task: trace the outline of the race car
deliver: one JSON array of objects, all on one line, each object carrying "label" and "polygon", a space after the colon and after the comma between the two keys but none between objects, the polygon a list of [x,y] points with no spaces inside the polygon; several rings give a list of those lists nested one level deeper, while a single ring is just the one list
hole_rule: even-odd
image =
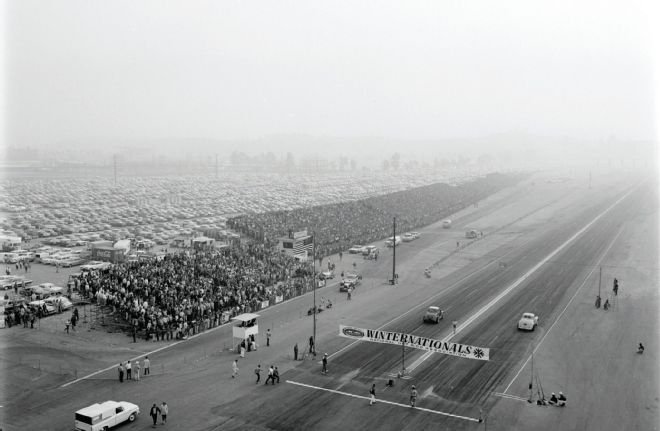
[{"label": "race car", "polygon": [[423,317],[423,322],[430,322],[439,323],[439,319],[440,320],[444,318],[443,312],[439,307],[435,306],[430,306],[427,310]]},{"label": "race car", "polygon": [[526,330],[533,331],[538,324],[539,317],[531,313],[524,313],[519,321],[517,328],[520,330]]}]

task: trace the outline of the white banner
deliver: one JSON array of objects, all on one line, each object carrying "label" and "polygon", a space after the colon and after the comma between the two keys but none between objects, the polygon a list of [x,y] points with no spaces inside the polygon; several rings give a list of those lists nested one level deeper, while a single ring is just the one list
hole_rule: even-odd
[{"label": "white banner", "polygon": [[283,295],[279,295],[275,297],[275,303],[279,303],[283,301]]},{"label": "white banner", "polygon": [[405,346],[433,352],[473,359],[489,361],[489,349],[485,348],[462,344],[431,339],[424,337],[407,334],[378,330],[366,329],[348,326],[340,325],[339,336],[358,340],[397,345],[405,344]]},{"label": "white banner", "polygon": [[4,306],[0,306],[0,328],[5,328],[5,308]]},{"label": "white banner", "polygon": [[262,301],[261,304],[261,308],[263,309],[268,307],[269,305],[269,301],[265,300],[267,301]]}]

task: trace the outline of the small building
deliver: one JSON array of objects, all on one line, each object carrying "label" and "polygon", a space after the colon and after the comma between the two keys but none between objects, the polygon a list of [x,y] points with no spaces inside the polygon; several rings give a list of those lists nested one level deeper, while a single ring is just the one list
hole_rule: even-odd
[{"label": "small building", "polygon": [[204,236],[200,236],[192,239],[192,245],[193,249],[198,250],[202,250],[209,249],[213,248],[215,243],[215,239]]},{"label": "small building", "polygon": [[261,316],[253,313],[244,313],[231,319],[236,322],[232,329],[232,348],[236,348],[240,345],[242,341],[249,342],[248,339],[252,336],[257,337],[258,333],[258,327],[257,318]]}]

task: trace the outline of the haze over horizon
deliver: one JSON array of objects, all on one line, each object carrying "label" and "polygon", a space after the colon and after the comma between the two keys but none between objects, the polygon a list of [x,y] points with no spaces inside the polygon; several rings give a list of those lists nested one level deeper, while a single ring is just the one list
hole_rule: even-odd
[{"label": "haze over horizon", "polygon": [[5,41],[3,147],[28,146],[47,152],[77,147],[89,153],[115,151],[123,146],[163,152],[171,142],[171,153],[248,151],[252,153],[298,151],[323,155],[354,154],[363,158],[375,153],[398,151],[425,157],[436,151],[453,151],[456,142],[466,143],[476,153],[488,153],[489,146],[504,145],[500,137],[513,136],[511,146],[544,153],[585,145],[578,153],[587,153],[600,145],[619,148],[627,142],[657,140],[657,91],[652,2],[641,0],[620,5],[597,2],[481,2],[477,4],[425,2],[258,2],[70,1],[53,3],[25,0],[4,2]]}]

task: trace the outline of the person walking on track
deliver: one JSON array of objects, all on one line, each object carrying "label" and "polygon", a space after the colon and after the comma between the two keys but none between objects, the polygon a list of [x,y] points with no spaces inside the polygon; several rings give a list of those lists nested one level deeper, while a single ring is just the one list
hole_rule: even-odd
[{"label": "person walking on track", "polygon": [[151,427],[156,427],[158,418],[158,416],[161,412],[161,409],[154,403],[150,410],[150,415],[153,421],[153,426]]},{"label": "person walking on track", "polygon": [[375,384],[372,384],[372,386],[370,390],[370,397],[371,395],[370,405],[373,405],[376,401]]},{"label": "person walking on track", "polygon": [[256,379],[256,383],[259,383],[260,379],[261,369],[260,363],[255,370],[255,373],[257,377]]},{"label": "person walking on track", "polygon": [[237,364],[237,360],[234,360],[232,364],[232,368],[233,372],[232,374],[232,378],[234,378],[238,377],[239,373],[239,369]]},{"label": "person walking on track", "polygon": [[327,374],[327,371],[328,355],[326,352],[322,360],[322,373]]},{"label": "person walking on track", "polygon": [[417,395],[417,391],[415,385],[412,385],[411,389],[410,400],[411,407],[414,408],[415,406]]}]

